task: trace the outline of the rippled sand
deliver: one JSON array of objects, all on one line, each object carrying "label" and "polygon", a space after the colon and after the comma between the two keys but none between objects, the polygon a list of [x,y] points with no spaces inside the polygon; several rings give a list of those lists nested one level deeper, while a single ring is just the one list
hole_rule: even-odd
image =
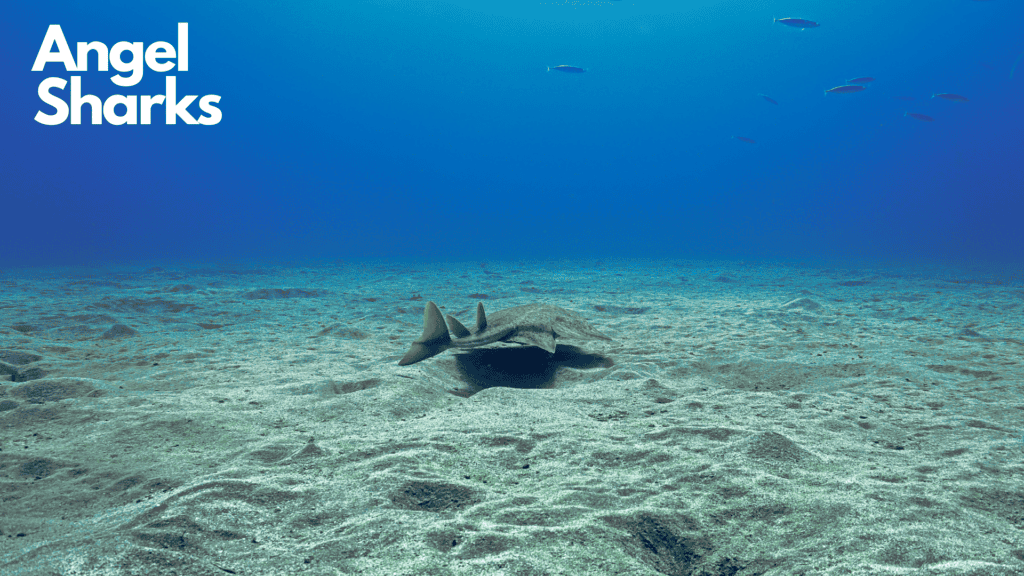
[{"label": "rippled sand", "polygon": [[[1010,576],[1024,574],[1024,288],[1019,274],[939,268],[821,269],[813,266],[680,261],[588,262],[427,264],[365,264],[6,271],[0,274],[0,570],[5,576],[158,574],[575,575],[798,575],[881,574]],[[615,341],[560,345],[555,354],[513,345],[449,352],[405,368],[395,365],[422,329],[423,306],[429,299],[467,324],[479,299],[491,311],[540,301],[574,310]]]}]

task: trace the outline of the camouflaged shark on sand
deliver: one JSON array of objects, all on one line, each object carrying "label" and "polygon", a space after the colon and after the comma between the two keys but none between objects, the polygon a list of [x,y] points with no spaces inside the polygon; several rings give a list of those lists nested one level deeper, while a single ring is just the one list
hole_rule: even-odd
[{"label": "camouflaged shark on sand", "polygon": [[439,354],[451,348],[474,348],[498,342],[509,342],[541,348],[553,354],[557,345],[556,340],[612,340],[588,324],[580,314],[557,306],[544,304],[530,304],[501,310],[487,317],[482,303],[478,303],[475,327],[471,331],[451,315],[447,315],[447,325],[438,307],[431,301],[425,305],[423,334],[415,341],[397,365],[403,366],[410,365]]}]

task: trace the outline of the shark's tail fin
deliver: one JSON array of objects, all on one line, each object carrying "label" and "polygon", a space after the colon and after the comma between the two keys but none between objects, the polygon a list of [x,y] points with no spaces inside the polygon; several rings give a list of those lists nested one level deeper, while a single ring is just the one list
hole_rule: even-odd
[{"label": "shark's tail fin", "polygon": [[443,352],[451,346],[451,338],[443,317],[437,306],[432,302],[427,302],[424,313],[424,330],[420,338],[413,342],[410,348],[399,362],[399,366],[410,365]]}]

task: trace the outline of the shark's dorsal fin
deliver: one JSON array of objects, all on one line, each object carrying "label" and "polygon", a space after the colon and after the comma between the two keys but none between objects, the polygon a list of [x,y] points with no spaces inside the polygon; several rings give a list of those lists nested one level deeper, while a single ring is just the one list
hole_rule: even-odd
[{"label": "shark's dorsal fin", "polygon": [[432,302],[427,302],[424,313],[424,330],[420,338],[414,341],[404,357],[399,361],[398,365],[403,366],[412,364],[441,353],[448,349],[451,345],[451,340],[448,329],[438,307]]},{"label": "shark's dorsal fin", "polygon": [[487,326],[487,322],[482,302],[478,302],[476,321],[475,333],[479,333],[483,331]]},{"label": "shark's dorsal fin", "polygon": [[446,318],[449,329],[455,338],[463,338],[471,335],[470,331],[454,317],[449,314]]}]

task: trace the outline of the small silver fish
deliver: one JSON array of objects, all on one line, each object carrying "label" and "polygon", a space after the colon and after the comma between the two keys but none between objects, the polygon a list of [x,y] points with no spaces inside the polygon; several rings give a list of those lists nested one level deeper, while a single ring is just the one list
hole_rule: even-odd
[{"label": "small silver fish", "polygon": [[969,102],[969,99],[963,96],[955,94],[947,93],[934,93],[931,98],[937,97],[957,102]]},{"label": "small silver fish", "polygon": [[841,85],[824,91],[826,95],[829,93],[853,93],[862,91],[866,89],[866,87],[861,85]]},{"label": "small silver fish", "polygon": [[773,23],[778,22],[788,26],[794,27],[802,29],[819,27],[818,23],[808,20],[797,18],[782,18],[780,19],[773,19]]},{"label": "small silver fish", "polygon": [[546,68],[549,72],[553,70],[569,73],[582,73],[586,71],[584,68],[574,66],[566,65],[559,65],[555,66]]}]

